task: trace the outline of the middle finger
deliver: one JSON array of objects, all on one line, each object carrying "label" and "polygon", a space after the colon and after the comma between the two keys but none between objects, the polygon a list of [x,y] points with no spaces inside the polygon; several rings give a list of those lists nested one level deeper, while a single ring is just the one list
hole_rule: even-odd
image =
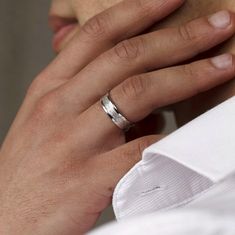
[{"label": "middle finger", "polygon": [[88,20],[78,31],[70,41],[69,39],[69,44],[64,48],[58,56],[46,69],[42,74],[45,80],[49,80],[46,86],[44,85],[40,95],[42,95],[56,88],[65,83],[74,76],[83,68],[102,53],[111,48],[119,42],[127,38],[133,37],[149,27],[154,23],[162,19],[182,5],[183,1],[184,0],[125,0],[104,11]]},{"label": "middle finger", "polygon": [[[230,54],[226,54],[221,56],[209,59],[199,61],[189,64],[167,68],[152,72],[132,77],[126,80],[110,92],[110,97],[116,106],[118,111],[128,120],[132,123],[140,121],[156,109],[181,101],[208,90],[235,77],[235,69],[234,56]],[[95,141],[95,137],[99,137],[98,139],[104,143],[108,142],[109,137],[115,134],[119,134],[121,129],[116,126],[105,113],[102,108],[101,103],[97,102],[81,115],[77,119],[85,125],[89,125],[89,131],[90,140]]]},{"label": "middle finger", "polygon": [[121,42],[116,46],[96,59],[85,68],[75,77],[57,91],[62,94],[68,94],[66,99],[70,104],[72,109],[79,113],[83,112],[102,97],[106,93],[129,77],[134,75],[161,68],[181,62],[215,46],[229,38],[235,33],[235,19],[234,14],[226,11],[222,11],[214,15],[194,20],[182,26],[175,28],[164,29]]}]

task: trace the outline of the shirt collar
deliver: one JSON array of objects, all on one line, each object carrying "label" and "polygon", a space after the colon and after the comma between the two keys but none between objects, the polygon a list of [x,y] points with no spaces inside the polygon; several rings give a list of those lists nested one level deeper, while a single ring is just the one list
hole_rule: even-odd
[{"label": "shirt collar", "polygon": [[202,115],[176,131],[167,137],[146,149],[143,154],[142,160],[133,167],[119,182],[114,192],[113,199],[113,207],[117,219],[125,218],[130,216],[153,212],[157,210],[167,209],[177,207],[185,204],[193,200],[207,190],[213,185],[226,177],[235,171],[235,158],[234,154],[235,150],[235,96],[220,105]]}]

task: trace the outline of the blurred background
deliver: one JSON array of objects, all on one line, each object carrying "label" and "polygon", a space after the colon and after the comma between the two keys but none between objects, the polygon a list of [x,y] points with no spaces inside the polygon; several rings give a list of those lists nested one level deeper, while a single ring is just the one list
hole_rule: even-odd
[{"label": "blurred background", "polygon": [[[11,124],[24,97],[27,88],[36,75],[53,59],[54,55],[51,48],[51,33],[48,28],[47,17],[50,1],[48,0],[30,0],[18,1],[0,0],[0,14],[1,18],[0,23],[0,143],[2,142],[10,125]],[[169,132],[175,128],[175,125],[173,117],[171,113],[166,114],[167,122],[165,132]],[[113,219],[112,208],[109,208],[100,219],[97,225],[103,224],[103,223]]]},{"label": "blurred background", "polygon": [[41,69],[47,65],[54,55],[51,49],[51,35],[47,25],[47,16],[50,0],[28,0],[18,1],[0,0],[0,14],[1,18],[0,23],[0,141],[1,143],[19,107],[21,103],[27,88],[32,80]]}]

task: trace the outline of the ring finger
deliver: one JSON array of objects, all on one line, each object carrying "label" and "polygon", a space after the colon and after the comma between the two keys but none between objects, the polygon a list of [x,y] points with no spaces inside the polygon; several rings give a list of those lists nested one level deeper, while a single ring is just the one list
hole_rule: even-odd
[{"label": "ring finger", "polygon": [[[185,99],[212,88],[235,77],[235,68],[234,57],[230,53],[210,59],[204,60],[181,66],[173,67],[132,77],[128,79],[113,89],[110,94],[118,109],[130,122],[137,122],[149,115],[153,110]],[[112,122],[102,109],[100,102],[98,102],[90,108],[79,117],[84,119],[84,123],[89,123],[90,130],[95,130],[100,140],[107,140],[106,136],[112,133],[120,133],[120,129]],[[95,117],[98,122],[94,122],[94,118]]]},{"label": "ring finger", "polygon": [[[59,90],[59,94],[68,94],[68,101],[71,105],[71,109],[76,111],[77,113],[81,113],[97,101],[103,95],[129,77],[138,74],[151,70],[161,68],[178,63],[184,60],[191,58],[197,54],[211,48],[232,36],[235,30],[235,21],[234,14],[224,11],[216,15],[208,18],[204,17],[190,22],[179,28],[174,28],[166,29],[134,38],[121,43],[109,51],[105,53],[87,66],[75,77],[66,84]],[[218,16],[222,19],[218,22]]]}]

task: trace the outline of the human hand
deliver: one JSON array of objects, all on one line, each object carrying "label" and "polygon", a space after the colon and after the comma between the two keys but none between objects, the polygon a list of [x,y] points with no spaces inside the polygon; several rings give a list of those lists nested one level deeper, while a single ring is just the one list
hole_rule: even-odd
[{"label": "human hand", "polygon": [[160,138],[158,135],[144,137],[125,144],[125,133],[116,126],[103,111],[100,102],[101,97],[109,91],[112,98],[123,115],[132,122],[138,122],[150,114],[153,110],[189,97],[229,80],[235,75],[233,55],[227,55],[217,58],[204,60],[181,66],[167,67],[181,62],[224,41],[235,33],[235,19],[232,13],[223,12],[221,16],[227,17],[228,22],[215,28],[211,23],[219,21],[213,16],[201,18],[180,27],[165,29],[145,35],[133,37],[152,24],[166,16],[182,4],[182,0],[156,0],[151,2],[127,0],[104,12],[87,22],[66,48],[58,56],[34,81],[28,91],[23,104],[3,144],[0,154],[0,234],[33,234],[37,235],[66,234],[83,234],[91,229],[101,213],[111,202],[114,187],[120,179],[141,158],[142,150]]},{"label": "human hand", "polygon": [[[170,107],[175,113],[176,120],[178,125],[181,126],[197,117],[202,114],[235,95],[235,79],[234,79],[206,92],[197,95],[193,97],[182,102],[176,104]],[[158,30],[161,28],[171,27],[175,27],[184,23],[188,21],[217,11],[223,9],[228,9],[234,12],[235,8],[235,1],[227,0],[187,0],[181,8],[174,14],[173,14],[151,28],[151,30]],[[219,46],[208,51],[200,55],[200,58],[205,58],[214,56],[223,53],[235,53],[235,37],[232,38]]]}]

